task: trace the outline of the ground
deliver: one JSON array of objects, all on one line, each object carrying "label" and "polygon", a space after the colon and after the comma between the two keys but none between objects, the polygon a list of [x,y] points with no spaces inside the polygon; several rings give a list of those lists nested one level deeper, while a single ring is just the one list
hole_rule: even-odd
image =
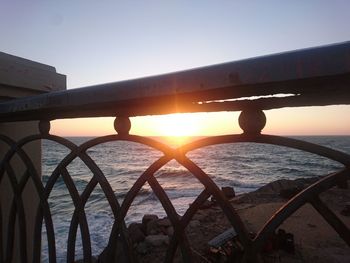
[{"label": "ground", "polygon": [[[270,262],[341,263],[350,263],[350,248],[317,212],[311,205],[306,204],[298,210],[282,224],[279,228],[294,235],[295,253],[291,254],[281,250],[273,250],[261,257],[261,262]],[[238,196],[230,200],[249,231],[256,234],[266,222],[287,200],[281,196],[281,191],[287,189],[301,189],[312,183],[316,179],[299,179],[294,181],[286,180],[280,180],[269,184],[251,193]],[[227,258],[209,253],[208,241],[220,234],[231,226],[220,208],[216,203],[209,207],[198,211],[186,229],[187,236],[196,262],[230,262]],[[152,227],[147,230],[143,229],[146,237],[143,241],[134,242],[135,253],[139,262],[164,262],[164,258],[169,241],[168,236],[172,235],[171,226],[164,227],[164,218],[153,222]],[[333,187],[319,196],[335,214],[350,228],[350,216],[341,213],[350,202],[350,190]],[[182,262],[181,255],[178,250],[174,262]],[[162,222],[162,227],[157,226],[157,221]]]}]

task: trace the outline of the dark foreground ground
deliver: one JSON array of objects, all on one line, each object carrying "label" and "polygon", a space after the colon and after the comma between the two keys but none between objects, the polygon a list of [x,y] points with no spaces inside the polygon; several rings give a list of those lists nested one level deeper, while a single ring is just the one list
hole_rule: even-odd
[{"label": "dark foreground ground", "polygon": [[[294,240],[294,252],[273,248],[267,245],[265,253],[260,258],[261,262],[346,263],[350,263],[350,248],[315,210],[311,205],[307,204],[298,210],[278,228],[293,234]],[[299,179],[294,181],[288,180],[279,180],[266,185],[254,192],[234,197],[230,200],[250,232],[257,233],[266,222],[283,204],[286,200],[285,195],[291,195],[295,189],[303,189],[316,179]],[[227,219],[218,205],[208,201],[205,207],[197,212],[186,229],[188,240],[191,246],[195,262],[237,262],[226,256],[231,252],[210,249],[207,242],[231,227]],[[134,251],[139,262],[164,262],[166,252],[173,229],[168,218],[159,219],[153,215],[144,216],[143,224],[132,224],[129,228],[130,236],[133,240]],[[333,187],[319,196],[335,214],[350,228],[350,189],[341,189],[337,187]],[[175,257],[174,262],[183,262],[179,250]]]}]

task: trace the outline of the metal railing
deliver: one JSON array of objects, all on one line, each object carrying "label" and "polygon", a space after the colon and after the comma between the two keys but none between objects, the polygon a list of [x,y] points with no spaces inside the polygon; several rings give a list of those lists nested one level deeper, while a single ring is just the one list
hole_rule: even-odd
[{"label": "metal railing", "polygon": [[[183,262],[192,262],[193,258],[191,247],[185,229],[202,204],[211,196],[215,198],[237,234],[244,248],[243,262],[257,262],[259,254],[265,242],[284,221],[304,204],[309,202],[350,247],[350,229],[325,204],[319,197],[322,192],[350,179],[350,156],[342,152],[307,142],[277,136],[260,134],[267,122],[263,110],[275,108],[304,106],[350,104],[350,42],[335,45],[280,54],[141,79],[107,84],[98,86],[52,93],[0,103],[0,122],[39,120],[39,134],[30,135],[16,142],[6,136],[0,134],[0,140],[10,147],[0,165],[0,185],[6,176],[10,183],[13,195],[11,202],[7,230],[3,232],[4,227],[0,227],[0,262],[11,262],[14,251],[13,242],[17,223],[20,237],[19,251],[22,262],[27,262],[27,244],[28,240],[23,203],[23,190],[29,181],[33,182],[40,201],[35,213],[34,232],[33,236],[34,244],[32,262],[40,262],[42,230],[44,222],[48,242],[49,262],[56,262],[56,252],[54,226],[48,198],[57,180],[61,176],[70,194],[74,207],[67,243],[67,262],[74,262],[78,226],[81,232],[84,262],[92,262],[91,242],[88,223],[84,207],[97,185],[101,188],[113,213],[114,221],[105,256],[106,262],[113,262],[118,246],[123,246],[129,262],[136,261],[125,223],[125,217],[133,201],[142,187],[147,182],[161,203],[174,229],[165,257],[163,262],[172,262],[179,247]],[[326,176],[297,194],[287,202],[269,219],[256,236],[252,237],[235,209],[212,179],[200,168],[185,155],[189,152],[206,146],[239,142],[250,142],[284,146],[319,155],[343,164],[344,168],[337,172]],[[174,148],[153,139],[129,134],[131,123],[129,117],[184,112],[234,111],[242,111],[239,120],[240,126],[244,130],[243,134],[208,137]],[[156,160],[141,174],[127,193],[122,203],[119,203],[112,188],[105,175],[88,153],[91,147],[112,141],[126,141],[140,143],[161,152],[162,156]],[[182,217],[179,217],[171,201],[154,174],[171,160],[175,160],[197,178],[204,188]],[[50,133],[50,120],[66,118],[91,117],[96,116],[117,116],[114,125],[117,134],[92,139],[78,146],[66,139]],[[44,139],[53,141],[66,147],[71,151],[56,167],[44,186],[31,159],[23,149],[29,143]],[[66,166],[79,157],[94,175],[80,194]],[[26,166],[21,175],[15,174],[11,161],[16,155]],[[247,97],[271,95],[286,94],[282,97]],[[0,206],[0,225],[4,221]]]}]

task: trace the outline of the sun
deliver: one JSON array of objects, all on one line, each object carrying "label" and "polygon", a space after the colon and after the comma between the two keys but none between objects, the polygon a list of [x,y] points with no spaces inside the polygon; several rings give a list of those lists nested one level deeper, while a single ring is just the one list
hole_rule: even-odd
[{"label": "sun", "polygon": [[159,129],[159,133],[163,135],[164,136],[172,136],[176,137],[187,136],[193,136],[198,135],[200,128],[200,124],[199,126],[198,119],[192,114],[170,114],[172,115],[160,116],[162,117],[161,124],[158,128]]}]

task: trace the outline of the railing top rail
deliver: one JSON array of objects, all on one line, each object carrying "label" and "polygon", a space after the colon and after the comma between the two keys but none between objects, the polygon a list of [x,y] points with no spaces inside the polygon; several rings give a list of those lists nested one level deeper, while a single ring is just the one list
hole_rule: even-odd
[{"label": "railing top rail", "polygon": [[[133,116],[154,115],[183,112],[235,111],[251,107],[266,109],[285,107],[350,104],[350,41],[331,45],[288,52],[221,64],[178,72],[143,78],[49,93],[6,102],[0,104],[0,121],[13,121],[66,118],[105,116]],[[275,95],[278,94],[290,94],[282,97],[256,98],[256,96]],[[253,98],[242,99],[254,96]]]}]

